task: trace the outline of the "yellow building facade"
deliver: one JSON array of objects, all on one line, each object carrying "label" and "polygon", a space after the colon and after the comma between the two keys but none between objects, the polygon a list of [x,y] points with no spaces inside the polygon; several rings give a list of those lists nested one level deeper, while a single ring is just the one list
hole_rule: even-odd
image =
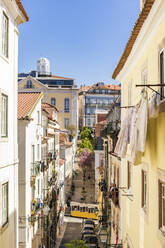
[{"label": "yellow building facade", "polygon": [[68,86],[62,87],[61,85],[57,85],[53,87],[46,84],[41,83],[40,80],[29,75],[23,79],[18,82],[18,91],[21,92],[43,92],[44,96],[43,98],[43,102],[49,103],[55,105],[59,112],[58,113],[58,120],[61,129],[67,129],[67,127],[72,123],[75,127],[77,131],[78,129],[78,90],[73,84],[72,88],[71,86],[66,87]]},{"label": "yellow building facade", "polygon": [[147,92],[148,103],[148,107],[152,106],[150,105],[155,93],[154,90],[161,94],[160,100],[155,109],[156,112],[154,116],[149,114],[150,109],[148,109],[148,117],[147,134],[144,153],[140,154],[140,160],[136,162],[136,165],[130,161],[129,143],[127,147],[127,152],[121,161],[121,177],[120,181],[121,191],[121,220],[122,240],[124,248],[161,248],[165,247],[165,164],[164,160],[165,148],[165,90],[164,86],[165,58],[165,0],[147,0],[141,2],[141,11],[130,38],[119,62],[113,74],[113,78],[117,80],[121,83],[121,104],[122,108],[121,115],[122,119],[121,128],[128,109],[138,104],[141,99],[142,90]]}]

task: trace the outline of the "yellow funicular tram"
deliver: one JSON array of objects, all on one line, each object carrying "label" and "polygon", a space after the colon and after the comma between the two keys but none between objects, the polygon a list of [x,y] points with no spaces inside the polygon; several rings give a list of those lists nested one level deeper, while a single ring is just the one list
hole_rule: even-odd
[{"label": "yellow funicular tram", "polygon": [[98,218],[98,209],[97,204],[77,203],[79,202],[70,202],[70,216],[74,217],[87,218],[93,219],[97,220]]}]

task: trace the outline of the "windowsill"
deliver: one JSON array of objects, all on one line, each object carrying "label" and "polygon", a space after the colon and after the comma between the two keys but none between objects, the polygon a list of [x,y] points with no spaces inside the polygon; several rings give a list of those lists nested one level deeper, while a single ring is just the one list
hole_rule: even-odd
[{"label": "windowsill", "polygon": [[144,205],[142,208],[145,214],[147,214],[147,205]]},{"label": "windowsill", "polygon": [[2,233],[8,228],[9,224],[9,222],[8,222],[3,226],[1,228],[1,233]]},{"label": "windowsill", "polygon": [[3,143],[3,142],[6,143],[8,142],[8,137],[0,137],[0,142]]},{"label": "windowsill", "polygon": [[163,235],[164,237],[165,235],[165,228],[161,228],[159,229]]},{"label": "windowsill", "polygon": [[132,201],[133,201],[133,198],[132,189],[131,186],[128,190],[127,188],[127,192],[126,195],[127,193],[127,198]]},{"label": "windowsill", "polygon": [[161,228],[159,229],[158,230],[157,234],[159,239],[162,244],[162,247],[165,247],[165,230]]},{"label": "windowsill", "polygon": [[9,64],[9,58],[5,57],[4,55],[0,54],[0,56],[3,60]]}]

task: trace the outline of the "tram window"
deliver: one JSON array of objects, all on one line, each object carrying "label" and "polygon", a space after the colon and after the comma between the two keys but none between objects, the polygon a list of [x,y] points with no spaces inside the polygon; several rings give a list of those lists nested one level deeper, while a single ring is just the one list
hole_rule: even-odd
[{"label": "tram window", "polygon": [[83,207],[80,207],[80,212],[83,212]]},{"label": "tram window", "polygon": [[88,207],[86,207],[86,212],[88,212]]},{"label": "tram window", "polygon": [[95,212],[93,207],[92,209],[91,207],[91,213],[94,213]]},{"label": "tram window", "polygon": [[85,212],[85,207],[83,207],[83,212]]},{"label": "tram window", "polygon": [[77,207],[78,212],[80,207],[78,206],[77,206]]},{"label": "tram window", "polygon": [[91,213],[91,209],[89,207],[88,212]]}]

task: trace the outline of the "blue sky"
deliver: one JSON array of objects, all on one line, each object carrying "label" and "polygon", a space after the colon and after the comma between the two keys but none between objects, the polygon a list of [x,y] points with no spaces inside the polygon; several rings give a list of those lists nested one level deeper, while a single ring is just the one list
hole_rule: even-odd
[{"label": "blue sky", "polygon": [[50,60],[51,72],[56,75],[75,78],[75,81],[78,86],[82,84],[90,85],[99,81],[107,83],[115,83],[112,79],[112,74],[121,56],[139,13],[140,0],[21,0],[30,18],[29,22],[20,25],[19,29],[20,33],[19,40],[19,72],[28,72],[33,69],[36,69],[36,62],[38,58],[45,57]]}]

